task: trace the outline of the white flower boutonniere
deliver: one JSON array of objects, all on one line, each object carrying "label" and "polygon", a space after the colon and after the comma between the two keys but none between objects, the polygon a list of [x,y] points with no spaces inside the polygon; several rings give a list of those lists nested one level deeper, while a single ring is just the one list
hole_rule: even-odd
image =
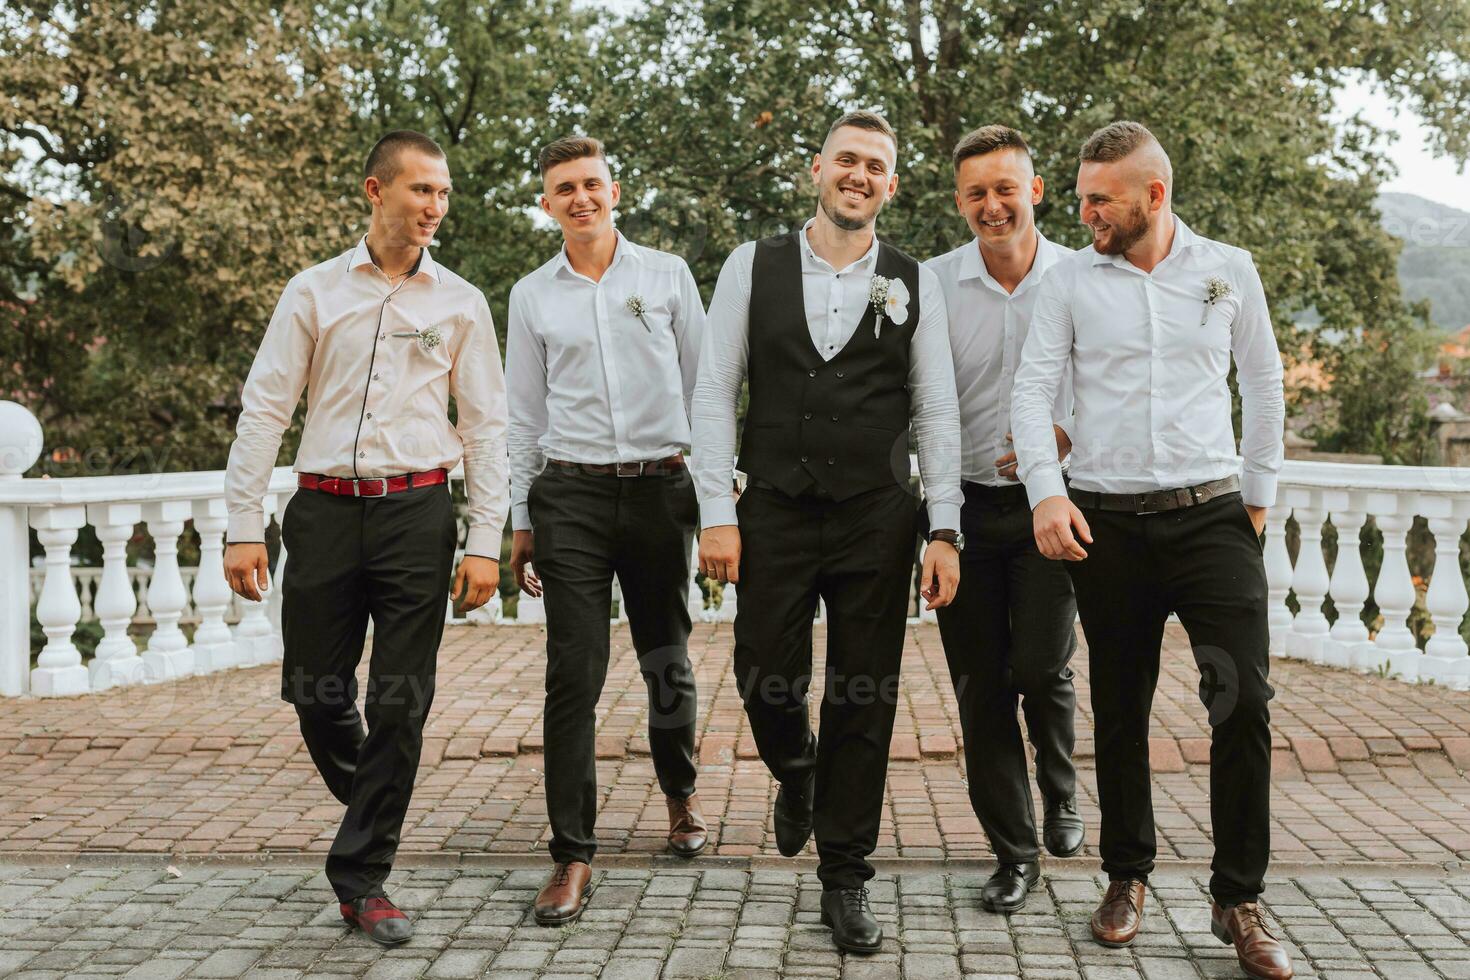
[{"label": "white flower boutonniere", "polygon": [[390,335],[395,338],[411,338],[416,339],[421,350],[426,353],[430,353],[439,347],[443,341],[443,335],[437,327],[431,327],[426,330],[418,330],[402,332],[396,332]]},{"label": "white flower boutonniere", "polygon": [[625,302],[626,308],[634,315],[635,315],[644,326],[646,331],[651,333],[651,329],[645,317],[647,310],[646,302],[640,294],[635,293],[628,296]]},{"label": "white flower boutonniere", "polygon": [[885,315],[897,326],[901,326],[907,321],[909,313],[907,307],[910,295],[902,280],[875,275],[871,279],[869,297],[875,312],[875,322],[874,335],[876,339],[880,336],[882,323]]},{"label": "white flower boutonniere", "polygon": [[1234,290],[1229,282],[1219,276],[1210,276],[1206,281],[1206,298],[1200,326],[1205,326],[1210,309],[1220,300],[1233,294]]}]

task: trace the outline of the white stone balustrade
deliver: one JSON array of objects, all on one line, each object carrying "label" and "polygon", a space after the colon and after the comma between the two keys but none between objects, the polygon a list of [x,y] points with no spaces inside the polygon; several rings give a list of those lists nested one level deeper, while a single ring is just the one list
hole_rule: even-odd
[{"label": "white stone balustrade", "polygon": [[[0,401],[0,626],[0,696],[72,694],[280,660],[280,588],[290,568],[284,547],[263,603],[251,603],[229,593],[220,567],[225,519],[222,471],[65,479],[20,479],[40,452],[39,427],[27,428],[28,413]],[[1288,461],[1281,475],[1278,502],[1267,514],[1264,545],[1271,652],[1277,655],[1461,690],[1470,689],[1470,652],[1459,633],[1470,599],[1459,564],[1460,543],[1470,519],[1470,468],[1422,468]],[[544,602],[521,594],[516,618],[506,618],[498,601],[459,622],[488,627],[544,624]],[[691,577],[688,598],[691,616],[707,622],[730,623],[738,606],[736,584],[724,585],[718,604],[707,604]],[[262,504],[268,521],[283,511],[295,489],[294,473],[279,467]],[[1422,652],[1408,624],[1417,601],[1413,573],[1428,577],[1423,609],[1434,630]],[[90,524],[102,546],[102,568],[73,565],[77,534]],[[1433,562],[1410,569],[1409,544],[1416,525],[1433,536]],[[154,563],[127,564],[126,546],[140,528],[153,539]],[[92,658],[83,658],[73,637],[79,624],[96,620],[103,635]],[[1382,562],[1375,574],[1366,566],[1359,541],[1375,542],[1374,527],[1382,539]],[[198,534],[200,566],[179,567],[178,547]],[[1337,529],[1337,554],[1330,568],[1321,543],[1327,521]],[[33,665],[30,645],[32,609],[46,640]],[[926,621],[933,619],[911,593],[910,613]],[[1371,602],[1381,616],[1370,628],[1361,612]],[[615,584],[617,622],[627,621],[620,590]],[[1323,612],[1329,597],[1338,614],[1332,623]],[[451,474],[455,489],[462,487],[462,473]],[[1299,542],[1294,561],[1287,540]]]},{"label": "white stone balustrade", "polygon": [[[1459,633],[1470,601],[1459,560],[1461,541],[1470,517],[1470,468],[1400,467],[1288,461],[1282,473],[1278,503],[1268,514],[1266,554],[1273,653],[1365,672],[1382,672],[1407,682],[1430,682],[1456,690],[1470,690],[1470,651]],[[1410,535],[1420,517],[1434,539],[1433,569],[1418,569],[1429,577],[1423,605],[1435,629],[1421,652],[1409,624],[1417,599],[1409,553]],[[1382,536],[1382,563],[1370,582],[1359,545],[1359,533],[1370,518]],[[1329,577],[1321,547],[1322,527],[1329,518],[1338,532],[1337,557]],[[1294,567],[1286,553],[1285,528],[1288,517],[1297,524],[1300,546]],[[1369,599],[1377,605],[1380,617],[1376,633],[1370,634],[1360,615]],[[1337,611],[1337,620],[1328,629],[1321,605],[1330,596]],[[1300,609],[1293,618],[1285,604],[1287,586],[1295,593]]]}]

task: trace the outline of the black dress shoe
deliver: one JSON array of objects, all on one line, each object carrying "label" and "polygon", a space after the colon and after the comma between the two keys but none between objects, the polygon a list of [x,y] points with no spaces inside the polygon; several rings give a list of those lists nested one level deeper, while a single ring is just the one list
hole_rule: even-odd
[{"label": "black dress shoe", "polygon": [[859,887],[823,890],[821,902],[821,923],[831,928],[834,944],[843,951],[861,954],[875,953],[881,948],[883,936],[882,929],[872,914],[867,888]]},{"label": "black dress shoe", "polygon": [[1043,828],[1043,842],[1048,852],[1057,857],[1067,857],[1075,855],[1082,849],[1084,841],[1084,824],[1078,813],[1075,796],[1065,800],[1050,802],[1045,805]]},{"label": "black dress shoe", "polygon": [[795,856],[803,850],[812,833],[813,825],[813,807],[815,778],[813,774],[804,781],[804,785],[796,789],[790,784],[782,783],[776,798],[773,811],[775,835],[779,852],[785,856]]},{"label": "black dress shoe", "polygon": [[1008,914],[1018,911],[1025,906],[1030,889],[1036,885],[1040,877],[1039,863],[1034,861],[1022,863],[1005,863],[988,879],[982,889],[981,906],[992,913]]}]

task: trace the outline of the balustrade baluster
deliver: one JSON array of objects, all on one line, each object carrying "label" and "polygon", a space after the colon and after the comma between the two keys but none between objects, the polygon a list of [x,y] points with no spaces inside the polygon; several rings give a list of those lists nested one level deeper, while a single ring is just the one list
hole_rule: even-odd
[{"label": "balustrade baluster", "polygon": [[1270,638],[1269,649],[1271,654],[1281,657],[1285,652],[1286,638],[1292,627],[1293,617],[1286,600],[1291,588],[1293,568],[1285,540],[1286,523],[1291,514],[1291,507],[1280,503],[1268,510],[1265,531],[1264,562],[1268,588],[1268,618]]},{"label": "balustrade baluster", "polygon": [[1329,579],[1321,545],[1321,532],[1324,513],[1320,508],[1321,492],[1316,490],[1289,488],[1286,497],[1292,505],[1299,529],[1300,547],[1291,584],[1301,607],[1286,638],[1285,651],[1286,656],[1314,663],[1322,663],[1322,643],[1329,633],[1330,625],[1322,611],[1322,605],[1329,588]]},{"label": "balustrade baluster", "polygon": [[1460,563],[1460,544],[1470,507],[1464,502],[1448,497],[1421,495],[1421,509],[1435,538],[1435,563],[1425,602],[1435,629],[1426,645],[1420,667],[1420,678],[1457,691],[1470,688],[1470,650],[1460,634],[1460,627],[1470,603]]},{"label": "balustrade baluster", "polygon": [[147,596],[156,625],[143,655],[146,680],[151,683],[188,676],[194,672],[193,652],[178,624],[187,604],[188,598],[178,564],[178,540],[192,509],[188,500],[171,500],[144,504],[144,518],[149,532],[154,538],[155,561]]},{"label": "balustrade baluster", "polygon": [[137,602],[127,564],[126,547],[136,525],[142,518],[142,508],[139,504],[106,503],[87,505],[87,515],[103,547],[103,568],[94,602],[96,612],[104,631],[89,668],[90,685],[93,690],[103,690],[116,686],[138,683],[144,679],[144,665],[129,631],[136,611]]},{"label": "balustrade baluster", "polygon": [[72,639],[80,616],[81,606],[72,577],[70,563],[72,546],[77,538],[79,528],[85,524],[85,509],[81,506],[58,506],[30,510],[30,522],[45,550],[45,575],[35,614],[48,640],[30,674],[30,691],[37,696],[60,696],[86,693],[90,686],[88,672]]},{"label": "balustrade baluster", "polygon": [[1361,613],[1369,594],[1369,587],[1360,552],[1360,534],[1367,517],[1362,495],[1338,490],[1324,492],[1324,501],[1338,534],[1337,558],[1330,579],[1330,594],[1339,616],[1322,644],[1323,664],[1349,669],[1359,657],[1359,646],[1369,642],[1367,629],[1361,619]]},{"label": "balustrade baluster", "polygon": [[223,498],[208,498],[193,502],[194,527],[200,538],[200,563],[193,580],[193,599],[199,618],[193,641],[196,672],[202,673],[242,666],[245,662],[224,619],[232,593],[223,573],[223,538],[228,525],[228,519]]}]

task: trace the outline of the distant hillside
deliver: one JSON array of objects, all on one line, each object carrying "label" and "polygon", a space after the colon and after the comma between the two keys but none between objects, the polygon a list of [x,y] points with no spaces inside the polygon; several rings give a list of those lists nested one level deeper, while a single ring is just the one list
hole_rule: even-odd
[{"label": "distant hillside", "polygon": [[1416,195],[1399,193],[1383,193],[1377,198],[1384,228],[1406,242],[1399,263],[1399,277],[1405,297],[1411,301],[1426,300],[1431,304],[1431,320],[1447,330],[1457,331],[1470,324],[1470,213],[1437,203]]}]

